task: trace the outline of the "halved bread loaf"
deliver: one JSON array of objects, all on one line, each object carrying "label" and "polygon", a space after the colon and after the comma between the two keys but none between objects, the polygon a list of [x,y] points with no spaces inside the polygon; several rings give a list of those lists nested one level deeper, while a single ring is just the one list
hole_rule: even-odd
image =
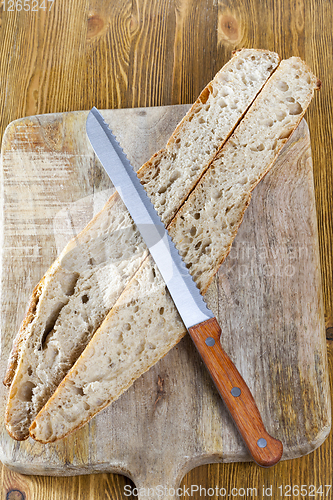
[{"label": "halved bread loaf", "polygon": [[[303,116],[318,85],[317,79],[300,59],[292,58],[282,62],[257,98],[236,130],[217,156],[188,199],[178,212],[169,227],[170,234],[203,294],[207,289],[217,269],[228,253],[251,197],[251,191],[271,167],[280,150]],[[182,338],[186,331],[158,270],[152,259],[148,256],[96,333],[85,350],[30,427],[30,435],[38,441],[46,443],[62,438],[81,426],[107,405],[116,399],[142,374],[161,358]]]},{"label": "halved bread loaf", "polygon": [[[118,195],[114,194],[104,208],[77,237],[70,242],[36,288],[31,299],[29,310],[14,345],[5,379],[6,386],[11,384],[6,413],[6,427],[11,436],[18,440],[27,439],[29,425],[84,349],[127,284],[147,256],[147,251],[140,235]],[[177,128],[164,149],[155,154],[139,171],[139,176],[165,224],[169,224],[174,215],[212,161],[279,62],[277,54],[266,51],[245,49],[235,53],[234,57],[228,62],[205,89]]]}]

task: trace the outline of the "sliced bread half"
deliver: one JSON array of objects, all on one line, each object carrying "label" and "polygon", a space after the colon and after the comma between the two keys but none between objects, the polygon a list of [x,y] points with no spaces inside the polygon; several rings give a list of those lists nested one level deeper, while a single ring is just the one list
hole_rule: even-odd
[{"label": "sliced bread half", "polygon": [[[13,348],[4,383],[10,386],[6,415],[6,426],[11,436],[18,440],[27,439],[29,425],[84,349],[127,284],[148,254],[142,239],[119,196],[114,194],[104,208],[77,237],[70,242],[35,289],[28,310]],[[175,131],[164,149],[155,154],[139,171],[139,176],[165,224],[169,224],[178,209],[210,164],[279,62],[278,54],[259,50],[244,49],[235,53],[234,57],[225,65],[203,91]]]},{"label": "sliced bread half", "polygon": [[[268,171],[285,143],[302,118],[318,85],[317,79],[300,59],[292,58],[282,62],[265,86],[236,130],[217,156],[189,198],[179,211],[169,227],[170,233],[200,290],[205,293],[217,269],[228,253],[251,197],[252,190]],[[149,255],[138,272],[131,281],[82,354],[30,427],[30,434],[35,440],[46,443],[62,438],[80,427],[111,402],[118,398],[136,379],[160,359],[182,338],[186,331],[158,270]]]}]

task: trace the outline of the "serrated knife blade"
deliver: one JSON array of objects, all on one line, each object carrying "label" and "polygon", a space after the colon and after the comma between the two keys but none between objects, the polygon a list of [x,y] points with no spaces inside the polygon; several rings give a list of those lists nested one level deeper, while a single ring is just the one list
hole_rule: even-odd
[{"label": "serrated knife blade", "polygon": [[258,409],[250,391],[237,369],[223,349],[220,342],[221,330],[215,317],[208,307],[182,259],[128,159],[100,112],[95,107],[89,112],[86,124],[87,135],[95,152],[118,192],[142,236],[163,278],[182,319],[192,338],[216,386],[239,430],[254,460],[263,467],[268,467],[277,463],[282,455],[282,443],[269,435],[264,426]]},{"label": "serrated knife blade", "polygon": [[178,310],[184,323],[187,328],[214,317],[213,313],[209,310],[201,294],[187,269],[165,227],[147,195],[129,161],[115,137],[96,108],[93,108],[88,117],[86,126],[89,139],[98,157],[122,199],[142,236],[164,280],[173,299],[177,305]]}]

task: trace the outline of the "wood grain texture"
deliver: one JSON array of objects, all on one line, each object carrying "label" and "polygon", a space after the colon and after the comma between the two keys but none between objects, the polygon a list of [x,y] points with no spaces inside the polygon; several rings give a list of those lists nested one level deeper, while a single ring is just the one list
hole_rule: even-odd
[{"label": "wood grain texture", "polygon": [[[219,272],[207,295],[209,304],[223,327],[222,344],[250,387],[269,433],[284,442],[284,459],[297,457],[313,450],[324,441],[330,426],[326,353],[313,188],[311,153],[307,124],[303,121],[282,151],[274,167],[256,189],[231,253]],[[193,467],[208,462],[250,460],[249,454],[191,341],[187,336],[181,343],[145,374],[120,398],[85,426],[64,440],[45,446],[30,440],[18,443],[9,437],[2,422],[0,432],[2,460],[16,471],[35,474],[64,475],[114,471],[127,475],[140,487],[176,487],[184,474]],[[106,201],[112,191],[111,182],[94,156],[85,133],[86,111],[65,114],[45,115],[15,121],[6,131],[2,149],[3,195],[4,199],[1,280],[1,377],[4,372],[12,340],[19,326],[31,290],[69,240],[79,232]],[[189,106],[172,106],[108,111],[103,112],[133,165],[138,169],[155,151],[163,145]],[[6,389],[2,388],[0,416],[4,414]]]},{"label": "wood grain texture", "polygon": [[[324,83],[315,106],[311,106],[307,118],[311,132],[326,323],[328,339],[333,337],[333,309],[332,284],[333,280],[332,173],[332,102],[329,92],[333,85],[332,60],[333,32],[332,28],[333,4],[324,0],[269,0],[177,1],[164,2],[157,0],[146,6],[146,43],[153,33],[161,33],[160,42],[166,47],[165,51],[150,52],[146,62],[141,60],[133,71],[133,62],[141,50],[140,44],[134,44],[136,30],[144,28],[136,22],[136,12],[144,6],[143,0],[128,3],[115,0],[104,24],[105,9],[109,3],[102,0],[73,0],[69,3],[64,0],[55,0],[52,15],[53,22],[48,21],[46,31],[44,13],[5,12],[0,5],[0,137],[11,120],[30,114],[88,109],[94,105],[103,108],[129,107],[133,105],[184,103],[193,102],[203,86],[229,58],[232,50],[243,46],[278,50],[282,56],[299,55],[304,58]],[[259,470],[251,464],[226,464],[203,466],[188,474],[182,483],[185,487],[196,483],[208,487],[218,484],[228,489],[266,484],[276,488],[279,484],[329,484],[331,480],[333,447],[331,434],[322,447],[307,457],[283,463],[268,471]],[[25,478],[27,498],[43,497],[47,500],[74,497],[80,499],[123,498],[123,491],[117,487],[122,476],[110,475],[84,476],[64,482],[60,479],[33,477]],[[176,20],[177,12],[202,10],[199,45],[193,44],[193,34],[198,28],[198,17],[180,14]],[[221,38],[218,20],[226,9],[239,22],[236,35],[233,22],[224,22],[224,34]],[[139,93],[144,81],[159,71],[158,87],[147,89],[152,94]],[[152,13],[163,4],[166,27],[162,30]],[[4,467],[2,479],[4,499],[13,475]],[[330,373],[333,374],[333,343],[328,341]],[[192,64],[196,65],[196,75],[191,74]],[[187,57],[189,46],[193,48],[191,57]],[[111,27],[120,27],[110,35]],[[197,492],[192,498],[200,498]],[[125,62],[128,57],[128,70]]]}]

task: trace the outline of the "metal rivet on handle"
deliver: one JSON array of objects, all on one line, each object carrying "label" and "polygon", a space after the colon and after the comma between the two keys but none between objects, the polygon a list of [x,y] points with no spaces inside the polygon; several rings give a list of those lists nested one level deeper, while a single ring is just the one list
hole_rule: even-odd
[{"label": "metal rivet on handle", "polygon": [[207,338],[206,338],[205,342],[207,346],[213,346],[215,345],[215,341],[214,338],[210,337],[209,337]]},{"label": "metal rivet on handle", "polygon": [[266,439],[262,438],[261,438],[257,441],[257,445],[261,448],[265,448],[267,445],[267,443]]},{"label": "metal rivet on handle", "polygon": [[231,390],[231,394],[235,397],[239,397],[241,394],[241,389],[238,387],[233,387]]}]

